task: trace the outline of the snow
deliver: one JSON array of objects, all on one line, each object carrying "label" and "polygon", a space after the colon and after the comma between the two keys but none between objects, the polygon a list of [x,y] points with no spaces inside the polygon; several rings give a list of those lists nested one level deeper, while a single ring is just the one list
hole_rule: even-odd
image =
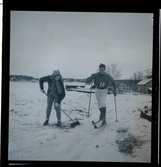
[{"label": "snow", "polygon": [[[10,82],[10,95],[9,118],[9,160],[27,160],[60,161],[92,161],[115,162],[151,162],[151,122],[141,118],[139,108],[142,109],[145,107],[151,107],[151,96],[137,93],[128,93],[121,95],[117,95],[116,99],[117,109],[117,114],[118,122],[116,122],[114,100],[114,95],[107,95],[107,111],[106,115],[107,121],[107,125],[99,129],[93,129],[92,120],[98,120],[99,114],[95,94],[92,92],[90,110],[90,115],[88,118],[89,93],[84,93],[72,91],[66,91],[66,96],[62,103],[61,107],[69,114],[72,119],[77,120],[82,124],[70,129],[71,120],[62,112],[62,122],[63,127],[56,127],[55,124],[57,120],[54,108],[52,110],[49,123],[49,126],[43,126],[43,122],[45,121],[46,101],[46,96],[40,92],[39,85],[38,83],[28,83]],[[44,88],[47,90],[47,83]]]}]

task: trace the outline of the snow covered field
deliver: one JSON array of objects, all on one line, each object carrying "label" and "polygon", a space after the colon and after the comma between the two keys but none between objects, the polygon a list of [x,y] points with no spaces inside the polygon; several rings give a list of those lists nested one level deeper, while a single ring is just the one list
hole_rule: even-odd
[{"label": "snow covered field", "polygon": [[[66,91],[66,96],[62,103],[62,109],[65,109],[68,114],[74,119],[78,119],[81,125],[78,125],[74,128],[70,128],[70,124],[72,123],[66,115],[62,111],[62,127],[55,127],[56,119],[56,114],[53,107],[50,119],[50,126],[43,126],[43,122],[45,121],[46,102],[46,96],[39,91],[39,83],[30,83],[10,82],[10,95],[9,118],[9,160],[35,160],[66,161],[95,161],[118,162],[151,162],[151,122],[145,119],[140,118],[140,112],[138,108],[143,109],[145,106],[151,108],[151,95],[145,95],[130,93],[116,96],[117,106],[117,112],[118,122],[115,121],[114,95],[107,95],[107,125],[99,129],[94,129],[91,120],[98,120],[99,114],[95,97],[95,94],[92,94],[90,115],[89,118],[87,115],[89,99],[89,94],[72,91]],[[45,85],[45,89],[47,89],[47,85]]]}]

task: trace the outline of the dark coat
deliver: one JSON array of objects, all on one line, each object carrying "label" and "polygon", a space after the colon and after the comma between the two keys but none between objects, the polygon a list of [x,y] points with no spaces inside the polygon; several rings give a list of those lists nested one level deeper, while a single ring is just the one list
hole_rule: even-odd
[{"label": "dark coat", "polygon": [[[39,79],[39,81],[40,89],[44,89],[44,85],[43,84],[44,82],[48,82],[48,86],[47,95],[50,96],[50,92],[51,92],[50,88],[52,84],[52,80],[53,81],[51,77],[51,75],[46,76],[42,77]],[[57,101],[58,104],[59,102],[59,105],[64,98],[65,96],[65,90],[64,85],[62,79],[59,80],[59,81],[61,88],[63,92],[60,96],[57,92],[57,96],[53,97],[53,100]]]}]

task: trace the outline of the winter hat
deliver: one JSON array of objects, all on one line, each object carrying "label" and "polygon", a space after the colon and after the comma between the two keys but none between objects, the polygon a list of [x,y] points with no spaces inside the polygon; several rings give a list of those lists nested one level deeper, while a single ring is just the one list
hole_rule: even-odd
[{"label": "winter hat", "polygon": [[53,73],[54,76],[59,75],[61,75],[59,70],[54,70]]},{"label": "winter hat", "polygon": [[106,68],[105,65],[101,63],[99,66],[99,68]]}]

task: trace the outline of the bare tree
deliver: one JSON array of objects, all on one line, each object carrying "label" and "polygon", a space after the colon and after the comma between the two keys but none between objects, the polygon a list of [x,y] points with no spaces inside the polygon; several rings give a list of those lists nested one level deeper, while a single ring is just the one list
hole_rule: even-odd
[{"label": "bare tree", "polygon": [[152,69],[146,69],[145,71],[144,69],[145,75],[145,77],[151,77],[152,75]]},{"label": "bare tree", "polygon": [[153,76],[152,75],[152,69],[147,69],[143,71],[134,72],[132,76],[131,75],[130,79],[135,80],[141,80],[145,78]]},{"label": "bare tree", "polygon": [[132,76],[129,78],[135,80],[140,80],[144,79],[144,75],[143,72],[139,71],[138,72],[134,72]]},{"label": "bare tree", "polygon": [[113,63],[109,65],[106,65],[106,73],[112,76],[115,80],[120,78],[121,74],[121,71],[123,70],[119,69],[118,68],[118,64],[113,64]]}]

